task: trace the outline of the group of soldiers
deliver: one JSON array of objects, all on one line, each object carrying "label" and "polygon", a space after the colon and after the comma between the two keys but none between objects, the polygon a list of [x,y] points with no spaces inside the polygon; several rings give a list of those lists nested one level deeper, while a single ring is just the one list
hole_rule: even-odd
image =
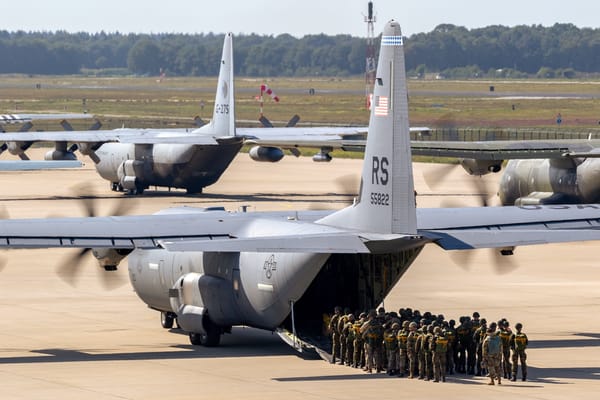
[{"label": "group of soldiers", "polygon": [[524,382],[527,378],[526,351],[528,340],[521,323],[516,323],[514,333],[505,317],[497,322],[489,323],[476,312],[469,316],[460,317],[458,327],[453,319],[446,321],[443,315],[434,315],[429,312],[421,313],[417,310],[403,308],[396,312],[386,312],[383,307],[356,315],[348,310],[335,307],[334,314],[329,318],[328,329],[332,338],[332,363],[338,362],[356,368],[361,368],[369,373],[386,371],[387,375],[445,382],[447,374],[460,373],[490,377],[489,385],[500,384],[502,377],[516,382],[519,362],[521,366],[521,378]]}]

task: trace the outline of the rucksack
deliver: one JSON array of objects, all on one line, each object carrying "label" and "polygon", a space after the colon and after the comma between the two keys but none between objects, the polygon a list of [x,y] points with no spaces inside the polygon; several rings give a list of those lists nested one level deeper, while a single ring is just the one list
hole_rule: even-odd
[{"label": "rucksack", "polygon": [[500,348],[501,342],[500,337],[496,335],[493,335],[488,338],[488,354],[494,355],[500,353]]}]

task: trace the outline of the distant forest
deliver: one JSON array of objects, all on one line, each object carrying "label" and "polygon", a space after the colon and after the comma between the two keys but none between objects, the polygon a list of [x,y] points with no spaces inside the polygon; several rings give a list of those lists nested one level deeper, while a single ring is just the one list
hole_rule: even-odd
[{"label": "distant forest", "polygon": [[[444,23],[428,33],[419,33],[406,38],[405,47],[407,68],[412,75],[423,76],[430,74],[456,78],[495,77],[514,77],[571,78],[583,74],[600,74],[600,29],[579,28],[571,24],[556,24],[550,28],[538,25],[509,27],[497,25],[471,30]],[[0,31],[0,73],[47,74],[130,74],[157,75],[163,70],[167,75],[184,76],[211,76],[217,74],[223,39],[223,34],[124,34],[118,33],[16,32]],[[234,39],[235,73],[244,76],[349,76],[364,74],[367,39],[342,35],[309,35],[299,38],[283,34],[278,36],[238,35]],[[378,49],[379,38],[374,42]]]}]

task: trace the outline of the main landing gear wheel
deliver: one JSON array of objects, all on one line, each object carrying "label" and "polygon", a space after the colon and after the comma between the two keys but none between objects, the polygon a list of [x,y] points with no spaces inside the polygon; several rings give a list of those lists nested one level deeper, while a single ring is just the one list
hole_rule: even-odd
[{"label": "main landing gear wheel", "polygon": [[170,312],[161,312],[161,326],[166,329],[170,329],[174,326],[173,325],[175,318],[174,314]]},{"label": "main landing gear wheel", "polygon": [[205,334],[199,333],[190,332],[189,335],[190,343],[193,345],[202,345],[208,347],[214,347],[219,345],[221,336],[221,329],[209,320],[204,324],[207,331]]}]

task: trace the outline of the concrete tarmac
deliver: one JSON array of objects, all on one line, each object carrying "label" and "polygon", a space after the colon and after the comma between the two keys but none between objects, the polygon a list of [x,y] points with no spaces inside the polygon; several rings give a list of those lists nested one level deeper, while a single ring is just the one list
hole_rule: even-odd
[{"label": "concrete tarmac", "polygon": [[[517,248],[511,265],[496,266],[486,251],[475,251],[469,259],[453,257],[435,246],[427,247],[385,301],[387,311],[405,307],[438,313],[454,319],[477,311],[490,321],[506,317],[512,324],[522,322],[531,342],[528,352],[529,382],[503,382],[502,386],[487,386],[486,378],[463,375],[450,375],[445,384],[387,377],[316,360],[301,359],[273,333],[242,327],[234,328],[233,334],[224,336],[220,348],[191,347],[186,335],[160,328],[158,312],[147,309],[130,288],[125,264],[108,278],[108,290],[102,283],[100,271],[91,256],[84,259],[74,287],[64,282],[54,272],[76,250],[13,250],[0,253],[6,263],[0,275],[0,313],[6,316],[0,326],[0,386],[2,399],[278,399],[327,399],[456,398],[593,399],[600,393],[600,270],[597,265],[598,243],[580,243]],[[280,164],[252,163],[246,154],[240,154],[219,182],[205,190],[204,195],[188,196],[182,191],[150,192],[138,199],[109,192],[108,183],[97,176],[89,159],[84,169],[34,172],[10,172],[1,174],[3,188],[0,202],[12,218],[85,215],[72,188],[87,182],[85,189],[98,195],[98,215],[107,215],[121,200],[131,205],[130,214],[150,213],[166,207],[223,205],[230,210],[247,204],[250,211],[274,209],[340,208],[353,197],[345,194],[349,187],[357,187],[361,161],[337,159],[326,165],[287,156]],[[435,165],[414,164],[419,208],[446,204],[476,205],[479,201],[461,168],[453,171],[433,190],[425,186],[422,171],[441,171]],[[493,187],[499,176],[489,177]]]}]

